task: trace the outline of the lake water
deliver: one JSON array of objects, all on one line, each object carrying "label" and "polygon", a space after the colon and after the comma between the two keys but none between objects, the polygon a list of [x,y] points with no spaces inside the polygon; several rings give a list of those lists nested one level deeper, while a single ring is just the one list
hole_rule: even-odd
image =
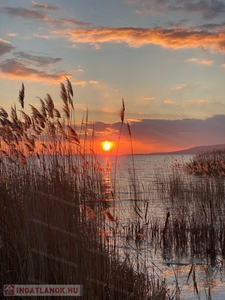
[{"label": "lake water", "polygon": [[[116,159],[110,156],[101,157],[100,161],[104,168],[105,194],[110,207],[111,213],[117,218],[118,222],[122,227],[132,223],[134,217],[133,208],[135,202],[140,208],[140,210],[144,210],[148,202],[148,209],[147,216],[149,220],[158,220],[165,223],[165,217],[167,212],[174,208],[169,206],[166,200],[167,194],[163,195],[164,202],[159,194],[157,186],[158,181],[171,174],[173,164],[180,165],[191,160],[192,155],[135,155],[134,157],[130,156],[120,156]],[[213,266],[209,266],[210,276],[206,276],[206,263],[204,259],[197,257],[183,256],[165,255],[160,247],[144,242],[138,251],[141,259],[147,261],[149,273],[153,272],[161,278],[165,278],[171,289],[175,289],[176,281],[176,277],[181,288],[181,299],[199,299],[193,292],[193,282],[191,278],[187,284],[187,278],[192,264],[195,264],[196,275],[199,291],[200,299],[206,299],[220,300],[225,299],[225,262],[224,257],[218,257],[217,263]],[[133,241],[126,242],[123,236],[117,239],[120,243],[119,247],[122,255],[128,249],[135,262],[137,254],[137,247]],[[205,294],[208,290],[209,285],[210,287],[211,298]],[[137,189],[134,191],[134,182]]]},{"label": "lake water", "polygon": [[[102,167],[104,184],[102,187],[102,192],[105,197],[106,206],[111,213],[117,219],[117,223],[106,221],[106,229],[108,229],[110,246],[115,244],[122,258],[128,253],[135,269],[138,255],[139,261],[143,262],[144,270],[150,274],[154,274],[162,279],[165,279],[171,291],[175,289],[177,280],[181,291],[181,295],[180,299],[202,299],[225,300],[225,258],[218,255],[216,263],[213,265],[207,264],[207,259],[202,255],[193,257],[187,253],[178,255],[173,252],[168,252],[163,249],[162,245],[152,243],[150,238],[143,241],[138,245],[133,238],[129,239],[129,231],[125,236],[123,228],[131,228],[132,224],[137,220],[137,214],[134,210],[134,207],[138,206],[138,212],[151,223],[158,222],[159,227],[163,228],[165,224],[166,216],[168,212],[173,212],[173,206],[169,200],[169,196],[162,184],[161,193],[159,191],[159,182],[165,182],[164,179],[172,174],[172,166],[176,165],[178,166],[190,161],[193,155],[150,155],[120,156],[116,158],[110,155],[106,155],[98,158]],[[200,298],[195,295],[193,289],[193,279],[192,275],[187,283],[187,278],[193,263],[195,266],[196,278],[198,286]],[[194,181],[199,180],[195,176],[185,175],[188,178]],[[109,233],[115,231],[120,232],[120,228],[122,233],[114,236]],[[205,295],[209,290],[210,285],[211,298]],[[141,219],[142,226],[146,221]],[[178,199],[182,202],[184,199]]]}]

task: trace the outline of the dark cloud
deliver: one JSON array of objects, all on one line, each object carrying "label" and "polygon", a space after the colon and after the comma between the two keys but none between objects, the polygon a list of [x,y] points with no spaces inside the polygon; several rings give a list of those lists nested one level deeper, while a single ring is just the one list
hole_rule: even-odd
[{"label": "dark cloud", "polygon": [[219,0],[211,0],[209,1],[201,0],[196,2],[190,1],[185,1],[184,7],[183,7],[186,12],[197,12],[201,13],[204,19],[211,19],[219,16],[220,15],[224,16],[225,12],[225,4],[223,1]]},{"label": "dark cloud", "polygon": [[173,144],[178,145],[181,147],[190,145],[190,146],[225,143],[225,137],[223,128],[225,123],[225,115],[217,115],[210,118],[204,120],[200,119],[193,119],[171,120],[144,120],[140,123],[131,124],[131,129],[133,133],[134,138],[138,139],[140,135],[145,143],[148,139],[153,140],[157,140],[162,143],[165,142],[169,144]]},{"label": "dark cloud", "polygon": [[61,58],[54,58],[47,56],[42,56],[34,55],[23,52],[16,52],[15,54],[17,58],[22,60],[23,62],[23,64],[32,64],[38,67],[42,67],[54,64],[62,60]]},{"label": "dark cloud", "polygon": [[[221,144],[225,143],[224,127],[225,123],[225,115],[217,115],[206,119],[186,119],[176,120],[154,119],[141,119],[130,124],[134,146],[136,141],[142,144],[147,146],[151,144],[155,147],[161,148],[165,147],[165,151],[169,148],[177,149],[178,148],[183,149],[195,146],[215,144]],[[102,132],[108,133],[108,138],[113,138],[111,131],[117,132],[114,136],[115,140],[118,139],[118,133],[120,128],[120,123],[108,124],[99,122],[95,124],[95,133]],[[121,140],[128,138],[128,131],[126,125],[124,123]]]},{"label": "dark cloud", "polygon": [[19,7],[18,8],[12,7],[2,7],[2,12],[9,15],[10,17],[15,16],[20,17],[24,19],[30,19],[45,20],[46,16],[44,12],[30,9]]},{"label": "dark cloud", "polygon": [[6,59],[4,62],[0,63],[1,78],[2,77],[4,77],[10,79],[26,80],[31,81],[46,81],[59,84],[58,83],[59,81],[63,81],[66,77],[72,77],[70,76],[72,75],[59,72],[49,73],[44,71],[40,71],[36,69],[27,67],[26,65],[19,61],[14,59]]},{"label": "dark cloud", "polygon": [[[45,23],[49,25],[61,27],[64,26],[74,26],[79,27],[77,26],[84,27],[90,27],[94,26],[91,23],[79,21],[76,20],[71,18],[67,18],[53,19],[48,16],[45,12],[40,10],[30,9],[19,7],[16,8],[12,7],[2,7],[2,13],[8,14],[9,16],[14,17],[20,17],[24,19],[31,19],[40,21]],[[35,7],[43,5],[41,4],[36,4]],[[46,5],[45,9],[47,9],[46,7],[50,7],[52,6],[47,6]],[[44,7],[40,7],[43,8],[44,8]]]},{"label": "dark cloud", "polygon": [[14,48],[10,43],[10,42],[4,40],[0,38],[0,56],[1,56],[12,51]]},{"label": "dark cloud", "polygon": [[55,6],[42,4],[43,3],[37,3],[34,1],[32,1],[32,6],[39,9],[52,10],[58,10],[59,8]]},{"label": "dark cloud", "polygon": [[128,3],[135,4],[137,13],[141,13],[160,14],[170,12],[182,11],[186,13],[194,13],[196,12],[201,14],[202,18],[207,19],[211,19],[220,16],[224,16],[225,10],[225,5],[224,1],[218,0],[197,0],[199,1],[191,0],[193,1],[187,0],[145,0],[133,1],[127,0]]},{"label": "dark cloud", "polygon": [[216,23],[207,23],[196,27],[196,29],[203,30],[211,30],[216,31],[221,30],[225,30],[225,22],[224,22],[220,24]]},{"label": "dark cloud", "polygon": [[61,19],[53,21],[54,22],[59,25],[61,24],[70,26],[79,26],[84,27],[82,26],[87,27],[93,27],[93,24],[86,22],[79,21],[72,19],[65,18],[61,18]]}]

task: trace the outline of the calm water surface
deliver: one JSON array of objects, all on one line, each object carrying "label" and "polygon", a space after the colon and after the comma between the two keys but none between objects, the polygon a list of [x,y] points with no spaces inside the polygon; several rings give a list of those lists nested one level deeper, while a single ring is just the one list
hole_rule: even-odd
[{"label": "calm water surface", "polygon": [[[161,219],[165,222],[166,213],[173,208],[168,206],[167,201],[163,201],[158,192],[157,187],[158,180],[170,175],[174,164],[178,165],[190,161],[193,155],[135,155],[134,157],[130,156],[121,156],[116,159],[110,156],[101,157],[100,161],[104,167],[105,192],[108,200],[111,205],[111,213],[117,217],[119,223],[124,226],[132,222],[134,201],[136,200],[141,209],[145,209],[143,203],[148,202],[148,218],[151,220]],[[211,277],[206,277],[204,262],[201,258],[185,257],[178,257],[171,254],[171,256],[166,255],[159,249],[145,243],[140,248],[138,253],[143,259],[148,262],[148,270],[157,274],[160,278],[165,278],[170,284],[172,290],[175,286],[175,277],[176,275],[181,289],[181,299],[198,299],[193,290],[193,282],[190,278],[187,284],[187,277],[193,262],[196,266],[196,273],[198,286],[200,290],[200,299],[208,299],[205,293],[210,283],[212,300],[225,300],[225,273],[224,258],[219,258],[219,263],[210,267]],[[121,254],[129,248],[129,243],[121,238],[120,241]],[[134,252],[135,243],[130,242],[130,248],[131,258],[133,252],[134,261],[137,254],[136,249]],[[135,199],[134,192],[134,183],[137,188],[136,195],[138,199]]]}]

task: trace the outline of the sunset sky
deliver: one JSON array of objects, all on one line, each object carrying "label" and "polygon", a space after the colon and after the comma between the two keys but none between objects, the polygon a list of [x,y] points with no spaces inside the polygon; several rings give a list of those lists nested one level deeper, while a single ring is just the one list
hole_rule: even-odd
[{"label": "sunset sky", "polygon": [[[120,128],[118,112],[121,106],[122,96],[126,104],[125,121],[129,120],[135,153],[178,150],[200,145],[221,144],[225,142],[225,0],[113,0],[75,0],[44,0],[40,2],[24,0],[17,1],[9,0],[0,0],[0,78],[1,82],[0,105],[8,111],[15,102],[19,110],[18,93],[23,81],[26,90],[25,103],[25,111],[30,112],[29,104],[40,106],[38,97],[44,99],[47,93],[51,94],[59,110],[61,106],[60,91],[60,82],[64,82],[66,76],[71,81],[74,91],[74,101],[77,121],[81,121],[88,107],[90,121],[94,124],[98,144],[104,140],[118,140],[118,133]],[[121,153],[128,153],[130,149],[128,130],[125,123],[121,140]]]}]

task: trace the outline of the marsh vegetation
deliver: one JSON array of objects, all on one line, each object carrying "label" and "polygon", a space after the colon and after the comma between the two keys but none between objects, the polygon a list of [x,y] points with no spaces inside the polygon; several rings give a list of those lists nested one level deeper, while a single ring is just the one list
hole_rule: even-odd
[{"label": "marsh vegetation", "polygon": [[[40,109],[31,105],[31,115],[27,114],[24,109],[25,89],[23,85],[19,93],[20,111],[13,106],[9,115],[2,107],[0,111],[0,186],[1,190],[0,207],[0,263],[1,267],[0,278],[1,285],[8,283],[23,284],[82,284],[84,288],[84,299],[182,299],[181,287],[175,269],[173,285],[168,285],[166,276],[160,268],[151,261],[150,253],[162,252],[162,258],[167,262],[180,257],[188,257],[186,279],[193,288],[193,295],[200,298],[200,287],[196,275],[195,257],[200,258],[208,284],[202,288],[205,294],[204,298],[211,299],[212,286],[210,280],[211,268],[223,264],[225,255],[225,204],[224,200],[225,182],[221,175],[224,170],[202,177],[187,175],[183,170],[183,165],[174,165],[169,174],[162,171],[155,179],[158,195],[165,208],[161,217],[149,213],[149,193],[141,193],[142,186],[138,181],[133,154],[130,175],[130,196],[129,214],[125,219],[118,218],[116,212],[119,195],[116,188],[116,169],[112,179],[112,189],[105,180],[105,170],[94,153],[94,133],[88,126],[88,114],[79,127],[75,123],[75,113],[73,105],[73,89],[68,79],[66,84],[61,84],[60,96],[63,104],[62,113],[57,109],[49,93],[44,100],[40,99]],[[123,100],[120,112],[121,128],[124,124],[125,105]],[[201,165],[197,156],[186,168],[189,173],[198,174],[190,171],[196,160]],[[221,153],[215,153],[216,161],[224,160],[224,153],[221,149]],[[128,123],[128,132],[131,142],[131,152],[133,152],[132,134]],[[117,138],[121,139],[121,131]]]}]

